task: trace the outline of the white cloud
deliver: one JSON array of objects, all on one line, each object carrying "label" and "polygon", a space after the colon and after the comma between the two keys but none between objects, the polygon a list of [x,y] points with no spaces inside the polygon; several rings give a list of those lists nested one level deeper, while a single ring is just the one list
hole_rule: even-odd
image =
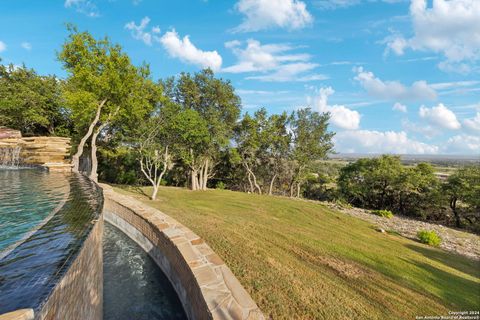
[{"label": "white cloud", "polygon": [[414,82],[410,87],[404,85],[397,81],[383,81],[375,76],[372,72],[366,71],[362,67],[354,68],[354,70],[357,74],[355,78],[368,93],[372,96],[383,99],[400,101],[419,100],[436,100],[437,94],[435,91],[427,82],[422,80]]},{"label": "white cloud", "polygon": [[293,30],[303,28],[313,22],[313,17],[308,11],[304,2],[299,0],[239,0],[235,6],[236,10],[245,16],[243,22],[232,31],[239,32],[248,32],[269,29],[273,27],[278,27]]},{"label": "white cloud", "polygon": [[441,134],[441,130],[437,127],[434,127],[430,125],[427,125],[423,123],[417,123],[411,122],[407,119],[403,119],[402,122],[402,126],[407,132],[420,134],[424,136],[428,139],[431,139],[436,136],[440,134]]},{"label": "white cloud", "polygon": [[399,35],[387,38],[387,47],[398,55],[402,55],[406,48],[421,51],[431,51],[442,54],[446,59],[438,65],[442,70],[466,73],[472,69],[472,63],[475,64],[480,60],[480,1],[476,0],[434,0],[430,9],[426,0],[412,0],[410,7],[410,15],[413,24],[414,34],[412,38],[406,39]]},{"label": "white cloud", "polygon": [[125,25],[125,29],[130,30],[133,38],[142,41],[147,45],[152,46],[152,40],[159,41],[160,38],[155,35],[160,33],[160,28],[157,26],[152,27],[150,31],[146,31],[149,23],[151,19],[147,16],[141,20],[140,25],[136,25],[134,21],[129,22]]},{"label": "white cloud", "polygon": [[22,42],[21,45],[21,47],[25,49],[26,50],[30,51],[32,48],[31,44],[28,42]]},{"label": "white cloud", "polygon": [[260,75],[253,75],[246,78],[264,81],[276,81],[280,82],[289,81],[306,81],[323,80],[327,79],[326,75],[309,73],[319,65],[311,62],[310,63],[311,55],[303,53],[289,53],[296,48],[285,44],[268,44],[262,45],[259,41],[252,39],[247,39],[245,49],[241,48],[242,42],[237,40],[226,42],[225,46],[230,49],[237,58],[237,63],[222,70],[223,72],[232,73],[260,73]]},{"label": "white cloud", "polygon": [[186,63],[197,65],[203,68],[209,67],[215,71],[220,69],[222,64],[222,58],[217,51],[204,51],[197,48],[190,40],[188,35],[181,39],[176,31],[174,30],[165,33],[160,39],[160,41],[171,57],[177,58]]},{"label": "white cloud", "polygon": [[89,17],[98,17],[100,14],[96,4],[89,0],[65,0],[64,5],[67,8],[73,8],[78,12],[84,14]]},{"label": "white cloud", "polygon": [[2,41],[0,41],[0,52],[2,52],[6,50],[7,49],[7,45]]},{"label": "white cloud", "polygon": [[404,131],[397,132],[393,131],[388,131],[384,132],[371,130],[352,130],[348,131],[338,132],[334,137],[336,151],[348,153],[384,153],[407,154],[434,154],[438,153],[439,149],[437,146],[428,144],[415,140],[410,139]]},{"label": "white cloud", "polygon": [[315,7],[316,7],[322,10],[331,10],[347,8],[353,6],[358,5],[362,3],[372,3],[370,2],[380,1],[386,3],[395,3],[409,1],[407,0],[353,0],[315,0],[313,3]]},{"label": "white cloud", "polygon": [[426,120],[433,125],[440,127],[445,129],[456,130],[461,128],[461,124],[457,119],[455,114],[441,103],[434,107],[429,108],[422,106],[420,107],[419,114],[420,117]]},{"label": "white cloud", "polygon": [[338,127],[344,129],[353,130],[359,128],[361,115],[356,111],[350,109],[342,105],[328,105],[328,97],[334,93],[334,91],[330,86],[325,88],[320,88],[318,91],[318,95],[313,99],[313,103],[316,111],[323,112],[329,112],[331,115],[330,122],[334,125]]},{"label": "white cloud", "polygon": [[474,136],[462,134],[463,135],[457,135],[452,137],[447,140],[446,144],[443,149],[443,152],[447,153],[460,154],[480,154],[480,136]]},{"label": "white cloud", "polygon": [[392,110],[401,112],[406,113],[407,111],[407,106],[402,104],[398,102],[393,105]]},{"label": "white cloud", "polygon": [[480,132],[480,112],[477,112],[475,116],[475,117],[469,119],[465,119],[463,122],[465,128],[473,132]]}]

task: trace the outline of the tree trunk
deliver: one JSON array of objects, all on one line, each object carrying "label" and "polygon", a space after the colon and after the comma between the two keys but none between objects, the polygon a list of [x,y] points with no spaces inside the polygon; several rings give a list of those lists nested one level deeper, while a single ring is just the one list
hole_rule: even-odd
[{"label": "tree trunk", "polygon": [[250,193],[254,193],[254,188],[253,183],[251,179],[251,175],[250,172],[247,171],[247,176],[250,188]]},{"label": "tree trunk", "polygon": [[106,102],[107,100],[105,99],[98,105],[95,117],[91,123],[90,122],[89,128],[87,132],[82,138],[77,148],[77,152],[73,155],[72,160],[72,166],[73,164],[72,170],[75,172],[79,172],[79,160],[82,154],[83,154],[83,150],[86,142],[91,135],[92,135],[94,128],[98,122],[100,117],[101,110],[103,106]]},{"label": "tree trunk", "polygon": [[205,161],[204,167],[203,182],[202,186],[202,190],[207,190],[207,184],[209,176],[209,172],[208,174],[209,168],[209,160],[208,157]]},{"label": "tree trunk", "polygon": [[298,181],[297,186],[296,197],[299,198],[300,198],[301,183],[299,182]]},{"label": "tree trunk", "polygon": [[191,190],[196,191],[194,190],[198,190],[198,183],[197,170],[191,169]]},{"label": "tree trunk", "polygon": [[261,189],[257,182],[255,174],[253,172],[248,165],[249,164],[244,163],[245,168],[247,169],[248,173],[250,173],[253,178],[253,183],[259,194],[263,194],[262,193]]},{"label": "tree trunk", "polygon": [[98,176],[97,172],[98,166],[98,161],[96,153],[97,149],[96,142],[96,140],[101,131],[107,126],[108,122],[109,121],[105,121],[94,133],[92,136],[91,143],[91,163],[92,163],[90,175],[89,178],[95,182],[98,182]]},{"label": "tree trunk", "polygon": [[456,208],[457,197],[453,197],[450,201],[450,208],[451,208],[455,218],[455,224],[457,228],[459,228],[461,227],[461,223],[460,216]]},{"label": "tree trunk", "polygon": [[271,195],[272,195],[273,188],[274,182],[277,176],[277,174],[274,174],[274,175],[271,180],[271,182],[270,180],[269,190],[268,194]]}]

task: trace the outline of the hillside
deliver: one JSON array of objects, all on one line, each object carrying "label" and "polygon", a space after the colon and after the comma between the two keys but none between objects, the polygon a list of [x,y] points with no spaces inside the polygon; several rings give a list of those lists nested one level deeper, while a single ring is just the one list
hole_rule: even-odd
[{"label": "hillside", "polygon": [[204,238],[208,243],[224,260],[256,301],[265,314],[277,319],[410,319],[422,315],[447,315],[449,310],[478,310],[480,306],[480,263],[439,249],[432,248],[392,233],[379,233],[369,223],[329,209],[317,203],[220,190],[211,190],[204,192],[194,192],[183,189],[167,187],[161,188],[156,201],[148,200],[145,194],[150,192],[150,188],[121,187],[118,191],[132,195],[172,216]]}]

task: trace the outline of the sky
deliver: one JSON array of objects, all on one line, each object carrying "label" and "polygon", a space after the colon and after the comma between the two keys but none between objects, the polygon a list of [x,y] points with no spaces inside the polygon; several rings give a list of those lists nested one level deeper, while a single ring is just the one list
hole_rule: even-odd
[{"label": "sky", "polygon": [[309,107],[318,112],[331,112],[330,129],[335,132],[335,151],[345,153],[450,154],[480,155],[480,0],[240,0],[236,1],[202,0],[48,0],[0,0],[0,57],[3,64],[25,64],[41,74],[54,74],[62,78],[67,76],[56,57],[67,35],[65,23],[72,23],[98,37],[108,36],[112,41],[121,45],[135,64],[149,63],[154,80],[176,75],[183,71],[194,72],[210,66],[219,77],[231,80],[242,101],[243,112],[252,113],[264,106],[270,113],[291,112],[300,108]]}]

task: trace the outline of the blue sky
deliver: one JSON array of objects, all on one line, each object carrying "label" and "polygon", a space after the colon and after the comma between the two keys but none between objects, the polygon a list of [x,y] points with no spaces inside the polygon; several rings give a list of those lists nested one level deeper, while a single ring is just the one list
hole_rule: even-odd
[{"label": "blue sky", "polygon": [[214,69],[217,75],[231,80],[242,99],[244,111],[253,112],[260,107],[265,107],[273,114],[309,106],[316,110],[332,114],[331,127],[336,133],[336,150],[340,152],[363,152],[462,154],[480,155],[480,0],[253,0],[223,1],[204,0],[176,1],[134,0],[70,0],[54,1],[0,0],[0,56],[4,63],[25,64],[43,74],[66,76],[55,56],[66,36],[65,23],[71,22],[99,37],[107,35],[112,41],[121,44],[136,65],[144,61],[149,63],[155,79],[175,75],[183,71],[194,72],[208,66]]}]

